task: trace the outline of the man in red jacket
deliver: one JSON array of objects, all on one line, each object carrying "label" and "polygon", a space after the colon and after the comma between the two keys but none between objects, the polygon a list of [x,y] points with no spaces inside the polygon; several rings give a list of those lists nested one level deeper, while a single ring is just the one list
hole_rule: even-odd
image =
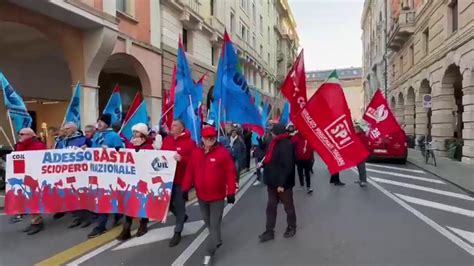
[{"label": "man in red jacket", "polygon": [[184,224],[187,219],[185,203],[182,187],[183,178],[185,174],[186,168],[191,157],[191,154],[196,147],[195,143],[191,138],[189,131],[185,130],[184,122],[180,120],[173,120],[169,134],[163,141],[161,150],[178,151],[174,159],[178,162],[175,174],[172,191],[170,207],[171,212],[176,216],[176,225],[174,230],[174,234],[170,241],[169,246],[173,247],[179,244],[181,240],[181,234]]},{"label": "man in red jacket", "polygon": [[308,194],[312,193],[313,191],[311,187],[311,170],[313,165],[314,155],[314,151],[309,143],[302,134],[298,132],[292,137],[291,141],[295,150],[297,171],[298,171],[299,181],[302,189],[304,189],[305,183],[306,180],[306,188]]},{"label": "man in red jacket", "polygon": [[[44,150],[46,149],[46,145],[38,139],[34,131],[30,128],[22,128],[19,133],[19,142],[16,144],[15,151],[31,151]],[[41,214],[31,214],[31,224],[22,231],[28,234],[28,235],[32,235],[37,233],[43,230],[44,226],[43,220]]]},{"label": "man in red jacket", "polygon": [[222,246],[221,233],[221,223],[223,215],[224,205],[224,199],[227,198],[227,202],[232,205],[235,201],[236,183],[236,171],[234,162],[230,153],[223,145],[217,142],[217,133],[214,127],[204,127],[202,133],[203,147],[194,150],[192,154],[193,159],[189,162],[183,182],[182,189],[186,195],[194,184],[202,215],[209,232],[209,238],[207,244],[207,253],[204,258],[204,265],[208,265],[212,264],[212,259],[218,247]]}]

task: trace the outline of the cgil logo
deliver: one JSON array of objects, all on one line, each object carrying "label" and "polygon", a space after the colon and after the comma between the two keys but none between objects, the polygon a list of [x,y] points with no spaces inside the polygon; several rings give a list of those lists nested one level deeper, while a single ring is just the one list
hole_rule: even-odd
[{"label": "cgil logo", "polygon": [[161,159],[160,157],[156,157],[152,162],[151,164],[152,168],[156,171],[161,171],[161,170],[169,168],[168,165],[168,161],[165,156],[161,156]]}]

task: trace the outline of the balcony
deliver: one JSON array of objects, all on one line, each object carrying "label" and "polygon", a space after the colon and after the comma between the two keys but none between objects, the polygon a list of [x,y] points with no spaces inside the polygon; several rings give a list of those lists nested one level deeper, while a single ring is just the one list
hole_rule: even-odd
[{"label": "balcony", "polygon": [[415,18],[416,12],[412,9],[410,10],[402,10],[399,15],[392,23],[389,33],[388,48],[389,48],[395,51],[399,51],[404,44],[411,36],[414,32],[415,28]]},{"label": "balcony", "polygon": [[283,61],[284,57],[284,56],[283,52],[279,51],[277,53],[277,63],[279,63]]}]

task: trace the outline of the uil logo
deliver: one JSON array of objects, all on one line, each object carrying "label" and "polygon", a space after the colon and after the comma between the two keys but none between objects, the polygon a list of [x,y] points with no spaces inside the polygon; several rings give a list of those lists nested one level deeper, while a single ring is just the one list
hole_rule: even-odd
[{"label": "uil logo", "polygon": [[367,116],[368,116],[376,121],[376,123],[379,123],[385,120],[388,116],[388,111],[385,107],[383,104],[381,105],[375,109],[371,107],[368,108],[367,112]]},{"label": "uil logo", "polygon": [[158,172],[164,169],[168,169],[168,162],[165,156],[161,156],[161,159],[160,157],[156,157],[152,162],[151,165],[154,170]]}]

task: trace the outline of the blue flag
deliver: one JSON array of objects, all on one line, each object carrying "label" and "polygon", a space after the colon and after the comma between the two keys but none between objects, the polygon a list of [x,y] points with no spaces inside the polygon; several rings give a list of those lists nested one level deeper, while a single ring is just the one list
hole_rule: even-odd
[{"label": "blue flag", "polygon": [[222,53],[219,62],[213,96],[214,96],[214,110],[218,110],[217,121],[218,126],[221,121],[236,123],[261,135],[265,132],[262,123],[262,119],[257,107],[251,101],[251,96],[245,78],[241,72],[236,51],[226,31],[224,34],[224,43],[222,49]]},{"label": "blue flag", "polygon": [[12,123],[13,129],[15,133],[18,133],[22,128],[31,127],[32,119],[27,110],[26,106],[23,101],[21,97],[14,89],[10,84],[1,71],[0,74],[0,87],[2,90],[4,98],[4,103],[6,107],[8,115]]},{"label": "blue flag", "polygon": [[64,122],[73,122],[78,126],[76,127],[81,128],[80,106],[81,85],[78,83],[75,88],[74,93],[67,108],[66,113],[64,120]]},{"label": "blue flag", "polygon": [[143,123],[147,125],[148,125],[149,121],[148,116],[147,109],[145,101],[142,101],[142,102],[137,108],[127,121],[123,124],[120,132],[128,139],[131,139],[132,135],[132,127],[137,124],[139,123]]},{"label": "blue flag", "polygon": [[114,89],[105,108],[104,109],[103,114],[107,113],[111,115],[112,119],[111,122],[113,126],[115,124],[122,121],[122,102],[120,94],[120,90],[118,86],[118,84]]},{"label": "blue flag", "polygon": [[282,124],[287,125],[289,122],[289,112],[290,108],[289,107],[289,103],[286,101],[285,101],[281,117],[281,123],[284,123]]}]

